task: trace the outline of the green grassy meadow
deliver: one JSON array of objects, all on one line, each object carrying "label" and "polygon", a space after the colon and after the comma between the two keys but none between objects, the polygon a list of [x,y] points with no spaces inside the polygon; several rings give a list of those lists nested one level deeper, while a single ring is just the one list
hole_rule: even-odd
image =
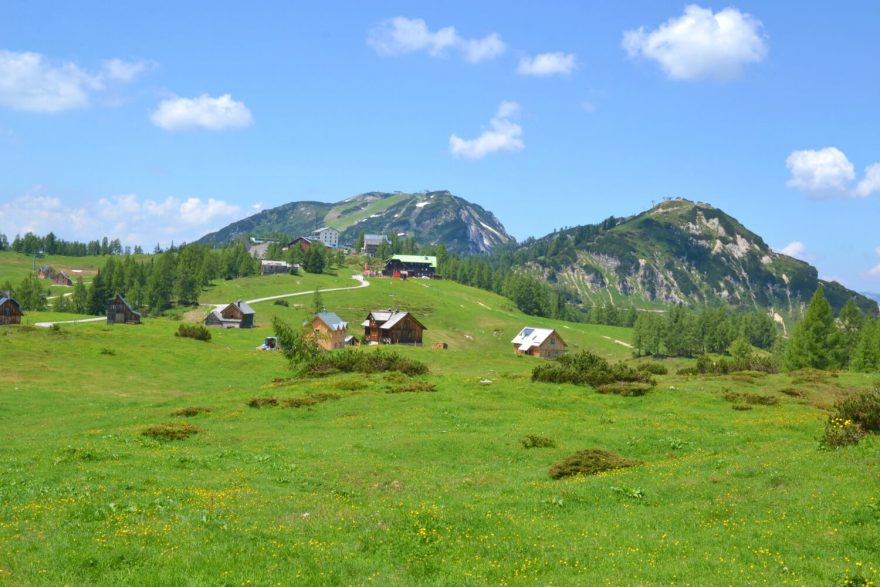
[{"label": "green grassy meadow", "polygon": [[[59,331],[24,326],[0,328],[0,584],[139,585],[197,584],[226,585],[843,585],[847,577],[880,580],[880,441],[870,436],[854,447],[829,452],[816,448],[830,405],[838,398],[874,383],[870,376],[846,373],[803,381],[789,375],[704,377],[660,376],[658,386],[642,398],[599,394],[587,387],[531,383],[529,374],[537,359],[514,357],[509,341],[524,325],[556,327],[572,349],[587,348],[612,360],[630,360],[630,329],[558,322],[522,316],[505,298],[445,281],[373,279],[367,288],[322,294],[325,306],[350,322],[354,333],[370,308],[393,307],[410,310],[427,326],[425,347],[398,350],[429,365],[431,374],[418,378],[437,385],[433,393],[387,393],[403,377],[395,374],[343,375],[293,380],[281,354],[255,351],[276,315],[296,325],[311,315],[312,294],[288,298],[288,308],[269,301],[255,303],[257,329],[213,331],[210,343],[175,337],[176,319],[148,317],[142,326],[106,326],[102,322],[62,325]],[[345,270],[337,276],[276,276],[219,282],[202,294],[204,304],[358,285]],[[588,448],[605,448],[645,464],[596,476],[551,480],[548,467],[571,453]],[[309,407],[248,407],[252,398],[295,398],[321,393],[340,396]],[[200,430],[184,441],[157,440],[141,434],[147,427],[184,422]],[[780,403],[738,412],[721,396],[728,391],[774,396]],[[556,447],[525,450],[519,441],[530,433],[553,438]],[[192,418],[172,415],[175,409],[206,408]],[[71,317],[33,312],[27,322]],[[448,342],[449,350],[433,350],[432,342]],[[666,361],[672,372],[686,361]]]}]

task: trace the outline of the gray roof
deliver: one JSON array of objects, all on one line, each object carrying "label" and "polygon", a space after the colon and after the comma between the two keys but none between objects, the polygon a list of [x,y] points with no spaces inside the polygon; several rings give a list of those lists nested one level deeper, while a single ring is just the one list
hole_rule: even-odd
[{"label": "gray roof", "polygon": [[[365,327],[369,326],[370,321],[370,317],[380,323],[380,329],[384,329],[387,330],[392,328],[405,317],[410,314],[406,311],[388,310],[378,310],[370,312],[367,319],[361,325]],[[419,322],[414,317],[413,319]]]},{"label": "gray roof", "polygon": [[383,324],[381,325],[380,329],[390,329],[408,315],[408,312],[396,312]]},{"label": "gray roof", "polygon": [[387,241],[387,237],[383,235],[371,234],[364,234],[364,244],[376,244],[376,245],[380,244],[384,241]]},{"label": "gray roof", "polygon": [[326,324],[327,326],[336,331],[347,329],[348,324],[336,314],[332,312],[321,312],[316,314],[316,317]]},{"label": "gray roof", "polygon": [[236,301],[233,305],[237,306],[241,310],[242,314],[255,314],[255,311],[246,302],[240,301]]}]

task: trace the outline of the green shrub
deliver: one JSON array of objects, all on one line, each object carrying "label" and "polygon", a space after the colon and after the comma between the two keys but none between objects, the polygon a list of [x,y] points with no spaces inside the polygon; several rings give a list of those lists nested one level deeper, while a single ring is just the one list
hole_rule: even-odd
[{"label": "green shrub", "polygon": [[596,388],[598,393],[605,394],[613,394],[628,397],[644,396],[653,386],[646,383],[636,382],[620,381],[601,385]]},{"label": "green shrub", "polygon": [[827,421],[822,438],[820,440],[820,444],[823,448],[830,449],[834,449],[857,444],[865,434],[864,430],[856,423],[851,420],[842,418],[832,415]]},{"label": "green shrub", "polygon": [[668,374],[668,370],[666,366],[660,363],[656,362],[651,362],[647,363],[641,363],[635,368],[639,371],[650,373],[656,375],[664,375]]},{"label": "green shrub", "polygon": [[278,299],[273,302],[274,306],[275,305],[286,307],[289,307],[289,302],[286,300],[282,299]]},{"label": "green shrub", "polygon": [[340,395],[329,393],[321,393],[299,397],[289,398],[284,400],[282,402],[285,407],[298,408],[311,406],[331,400],[336,400],[340,399]]},{"label": "green shrub", "polygon": [[876,386],[873,390],[863,392],[843,400],[835,406],[836,417],[845,421],[848,420],[859,426],[865,433],[875,433],[880,432],[880,386]]},{"label": "green shrub", "polygon": [[591,475],[611,470],[635,466],[643,463],[641,461],[628,459],[617,454],[603,449],[587,449],[576,453],[551,466],[549,470],[550,477],[554,479],[577,475]]},{"label": "green shrub", "polygon": [[527,435],[520,440],[521,443],[525,449],[540,448],[552,448],[556,446],[556,444],[554,440],[550,438],[536,435]]},{"label": "green shrub", "polygon": [[747,404],[733,404],[732,409],[739,411],[745,411],[752,410],[754,406]]},{"label": "green shrub", "polygon": [[656,382],[649,373],[642,371],[637,371],[622,363],[611,365],[604,359],[586,350],[570,355],[564,355],[555,360],[542,363],[534,367],[531,380],[552,383],[570,383],[580,385],[590,385],[594,387],[619,381],[639,382],[654,386]]},{"label": "green shrub", "polygon": [[147,428],[142,431],[142,435],[154,438],[158,440],[185,440],[191,436],[201,432],[201,429],[186,423],[168,423],[152,426]]},{"label": "green shrub", "polygon": [[274,397],[267,397],[265,398],[253,398],[248,402],[248,406],[254,408],[259,408],[267,406],[276,406],[279,404],[279,400]]},{"label": "green shrub", "polygon": [[208,408],[204,407],[185,407],[174,411],[170,414],[173,416],[188,417],[192,417],[197,415],[201,413],[206,413],[212,411]]},{"label": "green shrub", "polygon": [[677,375],[686,376],[694,376],[700,374],[696,367],[686,367],[677,370]]},{"label": "green shrub", "polygon": [[394,386],[388,389],[386,393],[408,393],[431,392],[436,391],[436,385],[433,383],[421,381],[417,381],[415,382],[407,383]]},{"label": "green shrub", "polygon": [[336,352],[318,354],[307,364],[306,373],[314,375],[324,375],[336,372],[350,372],[371,373],[395,371],[409,376],[428,374],[428,368],[426,364],[415,360],[403,357],[396,352],[379,349],[375,351],[350,349],[344,349]]},{"label": "green shrub", "polygon": [[788,396],[798,398],[805,398],[805,393],[801,391],[791,387],[787,387],[780,390],[780,392]]},{"label": "green shrub", "polygon": [[100,355],[115,356],[116,352],[112,349],[104,347],[100,351]]},{"label": "green shrub", "polygon": [[369,386],[368,382],[358,379],[347,379],[343,380],[337,381],[334,384],[334,388],[346,391],[355,391],[363,389]]},{"label": "green shrub", "polygon": [[211,333],[206,327],[200,324],[180,324],[178,330],[174,336],[191,338],[202,341],[207,342],[211,340]]},{"label": "green shrub", "polygon": [[739,404],[764,405],[768,406],[773,405],[777,405],[779,401],[778,397],[749,393],[742,393],[727,391],[722,395],[723,399],[729,402]]}]

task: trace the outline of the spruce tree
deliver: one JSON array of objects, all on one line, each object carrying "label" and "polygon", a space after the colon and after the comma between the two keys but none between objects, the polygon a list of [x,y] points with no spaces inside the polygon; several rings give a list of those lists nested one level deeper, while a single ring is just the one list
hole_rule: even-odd
[{"label": "spruce tree", "polygon": [[849,364],[859,340],[864,321],[864,317],[862,311],[856,304],[854,300],[850,299],[841,310],[838,318],[838,322],[841,333],[845,350],[845,363]]},{"label": "spruce tree", "polygon": [[816,291],[801,322],[797,325],[786,349],[785,361],[786,367],[790,370],[805,368],[830,369],[842,367],[845,350],[842,336],[835,322],[830,305],[825,298],[823,288],[819,287]]}]

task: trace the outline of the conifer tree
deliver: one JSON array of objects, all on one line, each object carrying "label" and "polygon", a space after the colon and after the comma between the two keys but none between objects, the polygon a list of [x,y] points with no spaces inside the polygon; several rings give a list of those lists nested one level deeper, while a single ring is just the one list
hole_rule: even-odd
[{"label": "conifer tree", "polygon": [[825,297],[823,287],[818,287],[801,322],[797,325],[786,349],[785,360],[786,367],[791,370],[804,368],[831,369],[842,367],[845,350],[842,336],[834,320],[831,307]]}]

